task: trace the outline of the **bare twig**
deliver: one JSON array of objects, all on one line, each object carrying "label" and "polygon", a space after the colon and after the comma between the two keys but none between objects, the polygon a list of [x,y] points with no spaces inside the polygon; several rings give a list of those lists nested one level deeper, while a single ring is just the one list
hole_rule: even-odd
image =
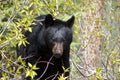
[{"label": "bare twig", "polygon": [[10,22],[15,18],[15,14],[13,17],[8,19],[7,25],[4,27],[3,32],[2,30],[0,35],[1,37],[7,28],[8,27],[9,27]]},{"label": "bare twig", "polygon": [[8,40],[0,44],[0,49],[5,46],[9,44],[9,42],[13,40],[14,39],[16,39],[16,36],[12,38],[8,41]]},{"label": "bare twig", "polygon": [[58,71],[52,80],[56,80],[55,79],[58,75],[59,72]]},{"label": "bare twig", "polygon": [[0,67],[0,71],[1,70],[6,73],[10,74],[10,75],[14,76],[16,75]]},{"label": "bare twig", "polygon": [[40,80],[43,76],[47,70],[51,60],[52,60],[53,56],[52,56],[47,63],[47,65],[43,73],[42,74],[37,80]]},{"label": "bare twig", "polygon": [[95,74],[95,72],[91,73],[88,75],[84,75],[80,70],[80,68],[86,70],[84,71],[88,71],[89,73],[89,71],[84,69],[84,68],[80,66],[78,67],[76,63],[72,60],[72,62],[76,68],[82,76],[87,78],[90,77],[90,76]]}]

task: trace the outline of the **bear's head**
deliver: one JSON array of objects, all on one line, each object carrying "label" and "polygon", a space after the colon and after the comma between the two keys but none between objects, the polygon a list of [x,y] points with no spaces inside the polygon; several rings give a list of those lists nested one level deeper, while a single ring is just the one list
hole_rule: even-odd
[{"label": "bear's head", "polygon": [[59,58],[63,55],[65,48],[66,50],[69,46],[70,48],[70,45],[72,41],[72,29],[71,29],[74,23],[74,21],[75,17],[73,16],[68,20],[66,21],[62,21],[58,19],[54,20],[52,16],[49,14],[48,14],[45,19],[45,24],[44,22],[45,26],[46,30],[45,28],[45,35],[44,33],[45,37],[45,40],[46,44],[52,52],[54,56],[54,57]]}]

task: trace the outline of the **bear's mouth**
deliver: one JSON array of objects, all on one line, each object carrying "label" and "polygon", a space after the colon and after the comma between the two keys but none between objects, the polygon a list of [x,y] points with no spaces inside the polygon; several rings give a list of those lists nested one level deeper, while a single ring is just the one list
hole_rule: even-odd
[{"label": "bear's mouth", "polygon": [[54,53],[54,55],[52,55],[56,58],[60,58],[61,57],[61,53]]},{"label": "bear's mouth", "polygon": [[59,43],[55,42],[53,48],[52,47],[53,56],[57,58],[60,58],[63,54],[63,42]]}]

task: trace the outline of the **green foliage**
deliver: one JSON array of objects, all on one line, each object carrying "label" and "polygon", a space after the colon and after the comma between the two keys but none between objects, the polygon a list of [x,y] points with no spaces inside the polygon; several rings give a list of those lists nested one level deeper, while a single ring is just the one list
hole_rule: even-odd
[{"label": "green foliage", "polygon": [[62,66],[64,73],[69,72],[69,68],[66,69],[63,67]]},{"label": "green foliage", "polygon": [[[0,75],[0,79],[2,79],[17,78],[22,75],[20,74],[24,75],[29,76],[32,78],[36,75],[37,75],[34,70],[37,69],[36,66],[37,65],[31,65],[29,62],[28,66],[24,65],[26,64],[22,58],[20,57],[17,58],[15,48],[15,47],[17,43],[19,47],[22,44],[27,45],[25,44],[29,44],[26,40],[25,36],[20,32],[23,30],[29,30],[31,33],[32,31],[30,27],[35,17],[41,14],[48,14],[48,13],[53,15],[54,17],[59,18],[65,20],[66,20],[72,16],[74,12],[75,17],[77,15],[79,15],[79,7],[76,5],[79,3],[72,1],[74,0],[67,0],[69,1],[63,0],[23,0],[6,0],[4,1],[0,1],[0,51],[1,59],[0,64],[0,70],[1,74]],[[71,47],[74,49],[74,46],[78,46],[80,44],[76,44]],[[26,72],[26,74],[24,74],[21,72],[22,70]],[[74,31],[77,27],[77,24],[74,28]],[[14,69],[12,68],[14,65]],[[77,51],[77,49],[74,50]],[[8,57],[3,57],[6,56]],[[79,34],[78,32],[77,34]],[[76,40],[75,38],[74,40]],[[77,41],[79,41],[78,39]],[[18,64],[19,63],[21,64]]]},{"label": "green foliage", "polygon": [[69,68],[66,69],[63,67],[62,66],[64,73],[58,77],[58,80],[65,80],[69,77],[64,77],[64,74],[69,71]]},{"label": "green foliage", "polygon": [[[95,15],[94,11],[97,9],[96,4],[95,2],[94,4],[94,0],[1,0],[0,3],[0,73],[0,80],[14,79],[14,78],[18,79],[21,76],[25,76],[25,77],[29,76],[32,78],[36,75],[37,75],[34,70],[39,69],[36,67],[36,63],[35,65],[31,65],[29,62],[28,66],[26,66],[24,61],[25,60],[20,57],[17,58],[17,57],[15,49],[16,44],[20,45],[25,44],[23,45],[29,44],[26,40],[25,36],[20,32],[23,30],[30,30],[28,31],[32,32],[30,26],[34,20],[35,17],[41,14],[46,14],[51,13],[54,17],[65,20],[69,19],[72,15],[75,15],[76,20],[73,29],[73,34],[74,34],[73,38],[73,42],[71,45],[71,53],[72,53],[70,61],[71,61],[71,80],[80,80],[79,77],[82,76],[83,78],[83,74],[81,75],[80,69],[84,69],[81,67],[83,58],[80,53],[85,49],[87,45],[84,41],[88,41],[88,43],[90,43],[89,41],[91,35],[94,34],[98,37],[101,38],[101,45],[100,49],[101,53],[101,66],[97,68],[96,73],[95,73],[97,78],[101,80],[106,79],[120,80],[119,74],[120,72],[119,68],[120,62],[120,55],[119,57],[120,51],[120,46],[119,48],[120,42],[120,2],[117,0],[105,0],[103,5],[102,20],[98,19],[97,17],[94,21],[93,15]],[[87,29],[93,22],[97,24],[99,26],[101,26],[101,31],[97,31],[95,28],[93,32],[89,32],[88,31],[89,35],[86,35],[85,29]],[[64,80],[66,79],[63,74],[59,77],[59,80]],[[64,68],[64,72],[68,71],[67,69],[65,70]],[[25,74],[21,72],[24,70]],[[91,9],[91,13],[87,13],[90,11]],[[92,76],[88,76],[86,77],[90,77]]]},{"label": "green foliage", "polygon": [[98,67],[96,71],[96,76],[99,80],[103,80],[103,76],[100,74],[102,69],[99,67]]},{"label": "green foliage", "polygon": [[28,62],[28,67],[31,69],[27,69],[26,73],[26,77],[30,76],[32,80],[36,75],[38,74],[33,70],[37,70],[40,69],[36,67],[36,65],[37,64],[33,65],[29,63]]},{"label": "green foliage", "polygon": [[58,80],[66,80],[67,78],[68,77],[64,77],[63,73],[59,78],[58,76]]}]

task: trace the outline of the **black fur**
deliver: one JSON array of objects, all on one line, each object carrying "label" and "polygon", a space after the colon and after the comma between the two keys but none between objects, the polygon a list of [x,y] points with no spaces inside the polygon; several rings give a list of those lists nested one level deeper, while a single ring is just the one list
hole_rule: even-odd
[{"label": "black fur", "polygon": [[[24,57],[24,58],[28,56],[32,56],[25,61],[33,64],[37,63],[37,68],[38,66],[39,70],[36,70],[37,74],[37,75],[34,79],[45,80],[45,79],[50,80],[55,79],[53,80],[57,80],[57,78],[60,74],[64,73],[63,70],[62,65],[65,69],[70,68],[69,58],[70,46],[70,45],[72,41],[72,31],[71,29],[74,23],[74,21],[75,17],[73,16],[67,21],[62,21],[58,19],[56,19],[54,20],[52,16],[50,14],[46,15],[38,16],[36,19],[37,22],[36,25],[32,25],[32,32],[27,31],[22,33],[26,36],[26,37],[29,44],[26,45],[28,46],[24,46],[23,44],[19,47],[17,47],[17,52],[19,57],[20,56]],[[69,72],[66,72],[65,75],[65,77],[67,77],[69,76]],[[42,22],[43,25],[37,23]]]}]

